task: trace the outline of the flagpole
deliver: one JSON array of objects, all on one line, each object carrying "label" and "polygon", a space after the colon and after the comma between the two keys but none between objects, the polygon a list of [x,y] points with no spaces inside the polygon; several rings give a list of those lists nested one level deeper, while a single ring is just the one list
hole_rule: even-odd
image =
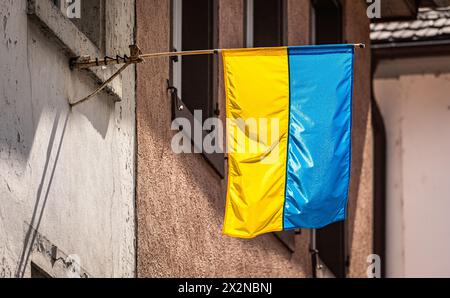
[{"label": "flagpole", "polygon": [[[129,65],[143,63],[150,59],[162,57],[192,56],[195,55],[213,55],[221,53],[223,49],[194,50],[190,51],[170,52],[163,52],[143,54],[137,45],[130,45],[130,56],[124,54],[123,56],[117,55],[114,57],[107,56],[102,59],[97,58],[93,59],[89,56],[84,56],[72,58],[70,60],[70,69],[86,69],[94,67],[105,67],[113,65],[125,64],[104,82],[93,92],[87,96],[69,105],[72,107],[88,100],[105,88],[110,82],[124,71]],[[364,43],[351,44],[356,48],[363,49],[366,47]]]},{"label": "flagpole", "polygon": [[[139,49],[134,45],[129,47],[133,49],[140,54],[128,56],[127,55],[112,57],[107,56],[102,59],[97,58],[91,59],[87,56],[78,57],[71,60],[70,65],[71,69],[82,69],[94,67],[115,65],[119,64],[132,63],[138,63],[145,62],[147,59],[163,57],[189,56],[196,55],[212,55],[221,53],[223,49],[194,50],[188,51],[182,51],[162,52],[142,54]],[[350,44],[357,48],[363,49],[367,46],[363,43]]]}]

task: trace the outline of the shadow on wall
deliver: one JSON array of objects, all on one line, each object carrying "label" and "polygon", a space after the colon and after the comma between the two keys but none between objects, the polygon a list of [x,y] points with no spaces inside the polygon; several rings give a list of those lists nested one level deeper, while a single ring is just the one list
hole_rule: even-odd
[{"label": "shadow on wall", "polygon": [[[98,86],[86,71],[70,71],[68,65],[69,58],[59,49],[58,45],[50,40],[32,23],[28,23],[27,44],[13,43],[1,59],[7,63],[1,67],[6,71],[0,72],[0,108],[2,112],[0,116],[0,160],[5,158],[19,176],[23,175],[32,150],[43,113],[51,112],[58,113],[69,108],[67,97],[82,98]],[[93,99],[74,108],[74,112],[84,115],[101,137],[105,140],[115,107],[113,97],[103,92]],[[0,55],[3,51],[0,44]],[[7,61],[18,61],[11,64]]]},{"label": "shadow on wall", "polygon": [[104,139],[107,133],[110,121],[111,115],[114,110],[114,104],[110,98],[104,96],[100,99],[94,99],[84,104],[77,107],[75,112],[71,108],[57,111],[55,118],[54,118],[46,153],[44,167],[42,171],[42,176],[37,191],[32,216],[26,225],[29,229],[26,233],[19,262],[17,266],[16,277],[23,277],[29,260],[44,213],[51,188],[56,168],[61,155],[61,151],[66,134],[66,131],[70,123],[69,118],[73,113],[79,113],[83,114],[102,137]]},{"label": "shadow on wall", "polygon": [[[84,116],[103,139],[105,139],[110,125],[112,115],[114,115],[115,109],[115,97],[103,91],[98,95],[91,99],[73,107],[72,110],[74,113],[78,113]],[[98,85],[94,83],[91,77],[84,70],[78,76],[76,71],[71,74],[72,82],[76,81],[80,86],[89,86],[89,89],[83,88],[79,88],[84,91],[73,92],[75,98],[83,98],[98,87]],[[119,120],[122,120],[122,114],[120,110]],[[73,88],[77,89],[77,85]]]},{"label": "shadow on wall", "polygon": [[[58,113],[54,121],[48,146],[47,147],[47,151],[45,164],[36,197],[31,220],[29,222],[29,227],[25,237],[21,254],[16,273],[16,277],[23,277],[27,266],[34,242],[38,232],[45,209],[49,194],[60,155],[62,146],[66,132],[67,125],[69,120],[69,113],[63,115],[63,121],[62,131],[58,140],[56,140],[56,134],[61,114]],[[49,166],[53,148],[56,148],[56,155],[51,170]],[[44,183],[48,174],[46,173],[50,173],[49,180],[44,190]]]}]

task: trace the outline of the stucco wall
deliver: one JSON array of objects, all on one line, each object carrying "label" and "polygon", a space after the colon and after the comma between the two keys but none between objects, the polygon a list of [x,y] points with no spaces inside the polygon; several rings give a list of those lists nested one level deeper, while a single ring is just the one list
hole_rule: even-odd
[{"label": "stucco wall", "polygon": [[[168,276],[185,277],[208,276],[257,277],[306,277],[311,276],[309,245],[309,230],[302,230],[302,235],[295,235],[295,253],[291,253],[272,235],[266,235],[250,240],[242,240],[221,236],[225,201],[226,182],[221,180],[201,155],[174,155],[169,147],[174,132],[170,131],[171,117],[171,101],[166,89],[166,81],[169,77],[169,61],[163,57],[138,66],[137,77],[137,202],[138,240],[138,275],[142,277]],[[372,242],[372,176],[371,165],[372,151],[370,117],[370,50],[358,51],[356,65],[354,136],[354,160],[352,174],[350,221],[350,246],[352,251],[351,276],[365,276],[367,266],[366,259],[371,252]],[[137,42],[145,52],[167,51],[170,47],[170,0],[137,0]],[[243,28],[244,0],[219,0],[219,47],[231,48],[244,46]],[[288,43],[294,45],[309,43],[309,18],[303,18],[310,12],[309,1],[288,1]],[[346,37],[349,42],[368,42],[369,24],[365,14],[364,2],[348,1],[345,7]],[[219,76],[219,102],[223,112],[224,108],[222,77]]]},{"label": "stucco wall", "polygon": [[[450,206],[450,187],[448,181],[450,162],[449,154],[450,150],[450,76],[448,72],[437,75],[432,73],[408,73],[414,62],[423,69],[447,68],[448,63],[441,63],[445,60],[449,61],[450,57],[442,57],[439,62],[434,59],[424,59],[412,61],[398,59],[398,63],[387,62],[396,66],[394,70],[405,73],[398,77],[380,78],[375,81],[375,95],[384,119],[386,128],[387,149],[386,248],[387,277],[450,277],[450,243],[448,235],[449,220],[448,213]],[[387,65],[380,68],[386,70]]]},{"label": "stucco wall", "polygon": [[[57,257],[65,258],[69,255],[76,255],[84,272],[91,276],[135,276],[134,204],[135,92],[134,71],[132,67],[122,74],[122,79],[118,79],[123,102],[114,103],[111,97],[102,92],[91,101],[70,109],[68,99],[80,98],[93,91],[96,86],[91,77],[84,73],[69,70],[68,58],[49,33],[44,34],[40,27],[27,15],[27,0],[9,0],[0,2],[1,33],[0,38],[0,255],[0,277],[29,276],[31,261],[51,271],[49,255],[52,246],[57,247]],[[133,43],[134,17],[134,1],[129,0],[109,1],[106,10],[106,50],[108,54],[127,53],[129,44]],[[64,277],[64,264],[60,258],[54,263],[63,267],[61,272],[47,272]]]},{"label": "stucco wall", "polygon": [[355,51],[354,87],[353,104],[352,143],[352,163],[347,226],[348,239],[347,240],[350,259],[349,277],[366,277],[367,264],[367,257],[373,253],[373,139],[371,117],[371,59],[369,29],[369,20],[366,15],[366,5],[364,1],[344,0],[344,37],[346,43],[365,43],[367,48],[363,50],[359,49]]},{"label": "stucco wall", "polygon": [[311,22],[311,0],[286,0],[287,6],[287,12],[286,14],[288,19],[287,22],[287,41],[288,45],[296,46],[297,45],[305,45],[310,44],[311,38],[310,30],[309,30]]}]

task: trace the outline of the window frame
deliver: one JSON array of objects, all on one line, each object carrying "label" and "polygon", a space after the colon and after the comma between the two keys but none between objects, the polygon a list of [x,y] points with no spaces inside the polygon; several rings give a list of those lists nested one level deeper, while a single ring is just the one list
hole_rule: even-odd
[{"label": "window frame", "polygon": [[[245,17],[244,26],[245,30],[244,39],[244,43],[247,48],[251,48],[255,47],[255,19],[254,14],[255,4],[255,0],[245,0],[244,8],[245,10]],[[279,46],[283,46],[287,45],[288,24],[287,19],[288,21],[287,14],[287,0],[278,0],[281,1],[281,18],[280,22],[281,26],[281,38]]]},{"label": "window frame", "polygon": [[[61,11],[62,15],[73,23],[83,35],[91,41],[101,53],[105,54],[106,48],[106,14],[105,10],[106,4],[106,0],[98,0],[99,4],[99,14],[98,18],[101,25],[97,27],[99,31],[98,34],[99,35],[97,40],[93,40],[86,32],[79,27],[75,19],[72,19],[67,16],[67,8],[73,3],[68,3],[67,0],[49,0],[53,5]],[[87,3],[85,1],[81,0],[81,10],[83,10],[83,3]],[[83,11],[81,11],[81,19],[83,16]],[[70,1],[76,1],[72,0]]]},{"label": "window frame", "polygon": [[245,31],[245,39],[244,43],[247,48],[253,48],[254,46],[254,0],[246,0],[245,3],[245,27],[244,25]]},{"label": "window frame", "polygon": [[[314,229],[312,232],[312,237],[313,247],[316,247],[319,260],[326,275],[335,277],[344,278],[346,277],[349,265],[348,245],[347,236],[347,221],[339,221],[321,229]],[[311,44],[344,43],[344,17],[343,6],[340,0],[329,1],[319,0],[313,0],[311,7]],[[328,9],[330,8],[324,7],[325,1],[327,5],[333,3],[340,13],[340,26],[337,31],[339,36],[334,42],[320,42],[318,36],[317,19],[317,9]],[[338,246],[330,248],[330,241]],[[335,255],[339,255],[337,259],[334,259]],[[332,239],[333,236],[337,239]]]},{"label": "window frame", "polygon": [[[98,20],[99,24],[98,29],[98,35],[97,40],[93,40],[90,35],[78,26],[82,24],[83,12],[83,5],[88,2],[81,0],[81,18],[79,23],[77,19],[70,19],[83,34],[97,47],[100,52],[105,54],[106,46],[106,16],[105,14],[106,0],[98,0],[99,10]],[[67,8],[69,4],[66,0],[52,0],[55,1],[59,1],[59,6],[62,10]],[[92,3],[93,0],[89,0],[89,3]],[[63,10],[62,13],[67,17]],[[61,5],[61,2],[63,2],[64,6]],[[75,0],[70,0],[73,1]]]},{"label": "window frame", "polygon": [[[179,118],[187,118],[191,124],[191,129],[193,129],[195,123],[199,124],[198,121],[180,97],[182,93],[182,56],[171,58],[170,65],[170,78],[168,82],[168,87],[171,91],[172,107],[172,120]],[[171,0],[171,22],[170,39],[172,51],[182,51],[183,30],[182,25],[183,20],[182,15],[182,0]],[[218,65],[219,61],[217,55],[213,55],[211,75],[213,75],[212,82],[212,89],[210,101],[206,107],[208,115],[203,115],[203,121],[210,117],[218,117],[220,113],[218,98]],[[219,176],[221,179],[225,178],[225,156],[224,152],[218,153],[207,153],[200,149],[202,155],[209,164]],[[213,1],[212,15],[213,23],[212,36],[214,48],[218,45],[218,0],[210,0]],[[192,146],[195,147],[194,140],[192,134],[187,136],[192,139]],[[203,131],[202,141],[208,133]],[[216,140],[220,142],[225,140]]]}]

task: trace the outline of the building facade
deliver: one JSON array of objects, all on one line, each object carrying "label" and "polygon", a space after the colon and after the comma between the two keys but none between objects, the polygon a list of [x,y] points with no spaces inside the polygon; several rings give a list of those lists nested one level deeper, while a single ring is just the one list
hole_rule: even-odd
[{"label": "building facade", "polygon": [[[293,0],[70,0],[12,0],[0,2],[0,263],[0,277],[356,277],[365,277],[374,253],[382,255],[385,232],[378,204],[384,199],[376,187],[378,179],[376,150],[377,122],[374,118],[372,85],[373,65],[367,0]],[[118,66],[96,67],[86,70],[71,70],[70,58],[88,55],[92,58],[128,53],[128,46],[136,43],[144,53],[205,49],[320,44],[327,43],[366,43],[367,50],[356,50],[353,105],[352,160],[348,220],[317,231],[303,230],[263,235],[249,241],[222,236],[227,178],[227,157],[222,154],[175,154],[170,146],[178,127],[174,119],[182,115],[193,121],[193,110],[201,110],[203,118],[218,117],[225,121],[225,101],[221,60],[217,55],[199,57],[155,58],[138,65],[132,65],[102,91],[88,101],[77,104],[78,100],[89,94],[112,75]],[[382,2],[382,19],[416,17],[418,4],[431,5],[435,1],[387,0]],[[397,82],[383,81],[377,85],[384,84],[395,89]],[[411,85],[409,77],[401,83]],[[442,114],[442,125],[447,124]]]}]

